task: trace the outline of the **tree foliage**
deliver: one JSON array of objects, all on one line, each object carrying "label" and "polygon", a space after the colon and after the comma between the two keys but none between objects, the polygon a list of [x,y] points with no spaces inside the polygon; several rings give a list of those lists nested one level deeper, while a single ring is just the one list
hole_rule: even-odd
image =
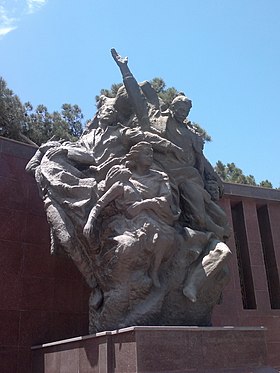
[{"label": "tree foliage", "polygon": [[166,84],[163,79],[159,77],[154,77],[150,82],[152,86],[158,94],[159,98],[163,101],[166,106],[166,108],[168,108],[173,100],[177,95],[181,93],[176,88],[172,87],[166,88]]},{"label": "tree foliage", "polygon": [[225,164],[223,163],[219,160],[216,164],[214,168],[218,175],[220,176],[223,181],[228,182],[248,185],[259,186],[267,188],[271,188],[273,187],[271,182],[267,180],[261,181],[258,185],[257,183],[254,176],[252,175],[247,175],[249,176],[244,175],[243,171],[234,164],[236,163],[229,163]]},{"label": "tree foliage", "polygon": [[209,142],[213,141],[212,140],[211,136],[207,133],[205,129],[200,126],[201,125],[195,122],[191,122],[191,126],[192,126],[196,133],[204,139],[204,141]]},{"label": "tree foliage", "polygon": [[[260,182],[259,186],[267,188],[273,188],[273,186],[271,182],[266,179],[266,180]],[[279,189],[280,189],[280,188],[276,188]]]},{"label": "tree foliage", "polygon": [[19,98],[8,88],[6,83],[3,78],[0,78],[0,135],[17,140],[24,140],[39,145],[47,141],[53,137],[57,139],[63,138],[64,139],[74,141],[81,135],[83,128],[82,120],[83,115],[78,105],[63,104],[60,112],[56,111],[50,113],[45,105],[39,105],[34,109],[30,102],[22,104]]},{"label": "tree foliage", "polygon": [[8,88],[6,83],[4,79],[0,76],[0,135],[6,137],[12,138],[16,140],[20,140],[19,133],[24,122],[25,116],[25,111],[24,107],[21,103],[19,97],[13,93],[13,91]]},{"label": "tree foliage", "polygon": [[100,98],[101,95],[103,95],[107,97],[112,98],[116,97],[118,90],[123,84],[121,83],[115,83],[113,84],[112,84],[110,89],[102,89],[100,90],[100,94],[96,96],[95,97],[96,102],[98,102]]},{"label": "tree foliage", "polygon": [[51,138],[62,139],[73,141],[77,139],[81,135],[83,127],[82,123],[83,115],[80,108],[76,105],[67,104],[63,104],[60,112],[56,111],[49,113],[47,107],[39,104],[35,110],[30,103],[25,104],[26,112],[25,110],[26,116],[25,126],[23,133],[38,145],[47,141]]}]

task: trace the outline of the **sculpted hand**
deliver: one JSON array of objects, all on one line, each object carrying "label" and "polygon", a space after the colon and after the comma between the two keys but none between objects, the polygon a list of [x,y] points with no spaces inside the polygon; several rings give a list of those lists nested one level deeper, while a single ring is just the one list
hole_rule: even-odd
[{"label": "sculpted hand", "polygon": [[83,231],[84,236],[89,239],[91,235],[91,226],[87,223],[84,228]]},{"label": "sculpted hand", "polygon": [[49,149],[59,147],[57,146],[61,146],[61,142],[60,144],[58,141],[49,141],[45,143],[40,146],[40,150],[42,153],[46,153]]},{"label": "sculpted hand", "polygon": [[98,213],[96,205],[91,211],[86,224],[83,230],[83,233],[86,238],[91,239],[94,234],[95,229],[97,221]]},{"label": "sculpted hand", "polygon": [[144,136],[143,132],[139,131],[140,130],[135,128],[131,128],[126,131],[126,137],[130,139],[133,143],[137,143],[138,142],[143,141],[145,140],[145,136]]},{"label": "sculpted hand", "polygon": [[114,48],[111,49],[111,54],[113,58],[117,64],[118,66],[127,65],[128,59],[127,57],[123,58],[120,56]]},{"label": "sculpted hand", "polygon": [[83,232],[85,237],[90,238],[94,233],[94,229],[96,225],[96,222],[97,218],[94,214],[90,216],[84,228]]}]

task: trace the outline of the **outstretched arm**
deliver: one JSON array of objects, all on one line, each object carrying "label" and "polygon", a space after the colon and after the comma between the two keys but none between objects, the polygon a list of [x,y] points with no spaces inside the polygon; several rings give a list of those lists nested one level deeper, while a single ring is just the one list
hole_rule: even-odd
[{"label": "outstretched arm", "polygon": [[113,58],[120,69],[123,79],[124,84],[130,100],[133,106],[136,115],[141,126],[149,125],[148,112],[148,107],[147,102],[145,98],[141,93],[140,88],[136,80],[132,74],[127,64],[129,62],[127,57],[123,58],[117,53],[115,49],[111,49],[111,53]]},{"label": "outstretched arm", "polygon": [[124,142],[130,146],[134,145],[141,141],[147,141],[152,145],[153,149],[160,153],[166,154],[171,153],[180,161],[184,162],[184,153],[182,149],[174,144],[168,140],[157,134],[153,133],[149,131],[142,131],[136,128],[129,129],[125,129],[124,134]]}]

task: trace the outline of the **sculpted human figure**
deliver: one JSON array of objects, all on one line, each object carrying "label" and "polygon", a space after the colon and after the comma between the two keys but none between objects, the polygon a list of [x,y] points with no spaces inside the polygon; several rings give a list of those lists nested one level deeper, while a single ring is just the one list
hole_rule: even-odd
[{"label": "sculpted human figure", "polygon": [[[154,259],[151,265],[152,266],[151,277],[155,286],[160,287],[158,272],[161,263],[166,254],[170,252],[174,239],[175,231],[172,224],[179,217],[174,215],[171,208],[172,202],[171,192],[169,187],[167,175],[155,170],[151,170],[153,158],[153,150],[150,144],[146,142],[141,142],[131,148],[126,158],[127,167],[123,166],[113,166],[106,175],[105,186],[106,191],[98,200],[90,212],[87,222],[84,228],[84,235],[91,241],[93,237],[97,218],[105,207],[109,204],[113,202],[117,210],[117,215],[122,214],[122,217],[118,216],[116,222],[117,230],[117,234],[125,235],[128,228],[132,226],[140,228],[144,225],[149,226],[149,240]],[[118,230],[120,226],[120,221],[124,222],[124,227]],[[110,225],[114,228],[114,221]]]},{"label": "sculpted human figure", "polygon": [[[125,115],[125,104],[130,105],[129,98],[122,94],[115,99],[107,98],[102,98],[100,105],[93,121],[78,142],[78,146],[82,147],[83,151],[77,149],[77,154],[73,150],[71,156],[76,162],[86,165],[90,165],[90,169],[87,175],[91,176],[99,181],[105,178],[105,175],[112,166],[122,163],[131,146],[136,144],[140,141],[148,141],[156,151],[162,154],[172,153],[174,158],[180,156],[180,150],[176,145],[156,134],[146,131],[141,128],[128,127],[132,124],[127,122],[124,124],[118,121],[119,117],[127,119],[130,113],[134,111],[129,109]],[[117,109],[122,110],[120,114]]]},{"label": "sculpted human figure", "polygon": [[[206,161],[202,152],[203,146],[203,140],[186,126],[185,120],[188,115],[192,105],[191,101],[186,97],[182,95],[175,98],[172,103],[170,109],[167,113],[162,113],[158,110],[151,111],[135,79],[127,66],[127,58],[121,58],[113,48],[112,55],[122,73],[124,84],[128,92],[130,99],[134,104],[135,111],[141,127],[145,128],[149,128],[149,132],[154,130],[164,138],[177,147],[176,157],[173,153],[168,156],[162,156],[162,153],[155,152],[154,158],[159,167],[167,173],[172,181],[179,189],[181,197],[181,205],[183,213],[181,217],[186,223],[194,228],[214,232],[218,238],[223,239],[229,236],[229,232],[225,214],[217,205],[214,212],[219,215],[217,219],[209,214],[208,210],[213,208],[213,202],[210,195],[205,188],[208,181],[204,179],[204,170],[206,165],[209,174],[209,163]],[[219,178],[212,169],[212,180],[215,180],[216,184],[221,184]]]},{"label": "sculpted human figure", "polygon": [[148,82],[138,84],[127,66],[127,59],[123,59],[112,49],[112,55],[122,72],[124,83],[115,98],[100,97],[96,114],[77,142],[51,141],[41,146],[25,169],[33,174],[39,186],[51,232],[52,254],[64,253],[69,256],[81,272],[91,289],[89,304],[89,316],[90,332],[110,330],[132,325],[210,325],[212,309],[220,298],[221,292],[228,279],[225,264],[230,256],[230,249],[222,242],[228,234],[227,223],[224,213],[217,204],[223,187],[203,153],[203,141],[191,128],[186,119],[192,104],[183,94],[176,97],[168,110],[163,111],[161,103],[156,93]]}]

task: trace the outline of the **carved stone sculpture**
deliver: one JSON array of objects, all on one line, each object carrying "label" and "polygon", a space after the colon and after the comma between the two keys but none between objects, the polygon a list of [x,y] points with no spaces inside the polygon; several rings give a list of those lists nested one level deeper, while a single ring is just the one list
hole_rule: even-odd
[{"label": "carved stone sculpture", "polygon": [[224,211],[218,206],[217,201],[223,192],[223,184],[203,154],[203,140],[193,129],[186,119],[192,105],[191,101],[182,94],[176,97],[168,110],[164,110],[161,102],[156,93],[148,82],[138,84],[128,68],[127,62],[112,49],[112,55],[121,72],[124,84],[114,99],[101,96],[97,113],[77,142],[50,141],[40,147],[27,166],[27,171],[32,172],[39,186],[51,232],[52,254],[65,253],[71,257],[92,290],[89,301],[90,333],[135,325],[211,325],[212,308],[220,301],[222,289],[228,281],[227,261],[231,254],[225,242],[229,235],[229,228]]}]

